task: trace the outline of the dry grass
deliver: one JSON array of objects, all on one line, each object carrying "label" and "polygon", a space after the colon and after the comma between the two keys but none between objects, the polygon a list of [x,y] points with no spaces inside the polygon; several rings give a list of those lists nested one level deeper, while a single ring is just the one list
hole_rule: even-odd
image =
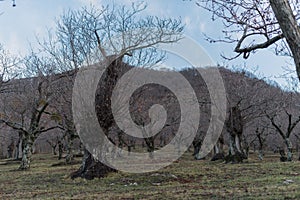
[{"label": "dry grass", "polygon": [[[88,181],[81,179],[72,180],[67,176],[79,167],[78,165],[50,167],[51,165],[58,162],[52,155],[35,155],[33,160],[32,167],[29,171],[15,171],[18,167],[18,163],[5,160],[0,160],[0,199],[300,199],[300,162],[296,162],[284,163],[278,162],[278,156],[269,156],[262,162],[257,160],[253,155],[246,163],[240,164],[225,164],[221,162],[199,161],[194,161],[188,152],[180,160],[165,168],[153,173],[138,174],[114,173],[105,178]],[[285,183],[286,180],[292,180],[292,183]]]}]

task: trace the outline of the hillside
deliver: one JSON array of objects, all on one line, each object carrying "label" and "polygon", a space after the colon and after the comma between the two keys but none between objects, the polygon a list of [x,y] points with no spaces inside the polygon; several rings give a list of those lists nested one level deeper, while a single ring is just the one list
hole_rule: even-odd
[{"label": "hillside", "polygon": [[[234,72],[224,68],[218,68],[223,78],[227,93],[228,107],[229,108],[237,104],[241,107],[243,117],[245,118],[243,130],[243,135],[244,143],[254,150],[258,145],[254,132],[257,128],[258,122],[262,121],[263,115],[261,110],[268,110],[270,105],[275,98],[290,94],[275,86],[267,84],[265,81],[257,78],[252,74],[245,72]],[[178,129],[180,120],[180,107],[175,95],[168,88],[155,84],[148,84],[135,91],[130,100],[130,106],[131,116],[136,123],[147,125],[150,119],[148,115],[148,111],[151,106],[155,104],[163,105],[167,111],[167,118],[166,125],[153,139],[156,148],[167,143],[171,140]],[[210,105],[211,103],[208,91],[204,81],[198,71],[194,69],[186,69],[180,72],[189,82],[193,88],[198,99],[201,112],[200,126],[198,127],[197,135],[194,145],[204,137],[210,122]],[[62,101],[57,101],[58,97],[51,107],[62,106],[60,110],[72,120],[70,102],[74,73],[65,73],[60,75],[55,75],[51,79],[56,81],[52,88],[60,88],[58,91],[67,95],[68,100],[61,106]],[[127,136],[115,125],[108,137],[117,144],[121,142],[124,147],[129,144],[146,145],[147,141],[129,136]],[[63,137],[59,129],[41,134],[35,143],[35,152],[50,152],[52,147],[45,141],[54,140],[58,137]],[[0,134],[1,140],[0,157],[7,157],[7,147],[13,143],[17,146],[18,137],[18,133],[4,126]],[[266,150],[275,150],[284,144],[280,138],[274,133],[274,129],[270,128],[265,133],[267,140]],[[101,122],[101,102],[104,98],[102,93],[104,80],[101,79],[98,86],[98,91],[96,95],[96,111]],[[11,85],[25,88],[29,85],[26,91],[32,96],[33,94],[28,92],[33,86],[36,78],[30,79],[14,80]],[[170,71],[153,71],[153,73],[166,74],[167,77],[173,77],[172,73],[177,73]],[[120,76],[132,68],[127,65],[123,65]],[[225,146],[228,145],[228,134],[224,126],[223,135],[225,139]],[[298,142],[293,135],[292,140],[293,145],[298,147]],[[5,96],[10,98],[19,93],[10,93]],[[269,120],[265,120],[265,126],[270,126]],[[174,78],[173,82],[177,84]],[[67,145],[67,141],[63,142]],[[77,149],[78,145],[74,148]]]}]

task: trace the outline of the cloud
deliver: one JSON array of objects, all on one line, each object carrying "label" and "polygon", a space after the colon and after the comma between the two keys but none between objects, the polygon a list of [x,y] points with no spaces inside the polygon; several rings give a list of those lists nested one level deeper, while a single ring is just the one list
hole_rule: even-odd
[{"label": "cloud", "polygon": [[183,20],[183,22],[186,26],[190,26],[191,24],[191,18],[189,16],[185,16]]},{"label": "cloud", "polygon": [[80,5],[80,7],[84,6],[97,5],[103,5],[104,1],[103,3],[103,0],[76,0]]},{"label": "cloud", "polygon": [[206,23],[204,22],[200,22],[199,28],[201,32],[205,32],[206,30]]}]

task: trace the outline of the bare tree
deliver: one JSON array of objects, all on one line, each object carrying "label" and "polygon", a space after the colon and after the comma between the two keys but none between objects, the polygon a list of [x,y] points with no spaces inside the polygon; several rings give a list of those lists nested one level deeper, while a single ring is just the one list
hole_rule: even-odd
[{"label": "bare tree", "polygon": [[[156,49],[156,45],[163,43],[170,43],[178,41],[181,37],[181,33],[183,29],[180,20],[170,19],[160,19],[154,16],[150,16],[143,18],[139,17],[139,14],[146,9],[146,5],[142,3],[140,4],[134,4],[129,8],[124,6],[118,7],[106,7],[99,9],[94,7],[88,8],[84,8],[78,11],[70,11],[65,13],[57,23],[57,30],[54,37],[50,36],[42,45],[44,50],[52,55],[58,66],[58,70],[65,71],[77,69],[83,65],[98,63],[110,63],[100,83],[96,98],[96,109],[99,122],[105,134],[108,135],[114,124],[114,120],[111,109],[111,97],[112,91],[117,81],[128,64],[135,66],[137,65],[142,66],[154,64],[161,60],[163,53]],[[98,161],[92,156],[90,152],[86,151],[80,169],[72,175],[73,178],[80,177],[91,179],[95,177],[101,177],[110,171],[114,170]]]},{"label": "bare tree", "polygon": [[292,161],[293,154],[292,149],[292,143],[290,140],[290,138],[300,121],[300,116],[297,108],[295,108],[295,104],[299,101],[296,94],[292,92],[287,93],[289,94],[284,93],[276,100],[280,102],[274,102],[274,105],[272,110],[270,109],[269,111],[265,111],[266,116],[270,121],[271,125],[272,125],[283,140],[287,150],[287,161]]},{"label": "bare tree", "polygon": [[248,157],[247,142],[246,144],[244,132],[249,123],[258,118],[264,116],[264,112],[261,110],[266,108],[265,106],[268,101],[272,98],[273,94],[265,95],[270,91],[265,89],[269,87],[263,80],[256,77],[251,73],[245,71],[241,71],[235,72],[237,76],[233,80],[228,71],[223,70],[223,78],[224,78],[227,91],[229,107],[228,113],[228,117],[225,124],[227,131],[229,134],[229,154],[226,158],[227,162],[240,162]]},{"label": "bare tree", "polygon": [[53,66],[50,60],[43,58],[39,58],[36,54],[32,54],[25,59],[23,68],[24,70],[22,76],[28,77],[13,81],[11,84],[15,91],[8,94],[5,99],[5,104],[1,118],[1,122],[5,123],[8,126],[18,131],[22,142],[22,161],[20,167],[23,170],[30,168],[31,157],[33,145],[35,141],[41,133],[43,133],[58,127],[51,124],[51,118],[54,114],[51,112],[50,105],[52,100],[56,94],[54,88],[54,84],[60,77],[50,76]]},{"label": "bare tree", "polygon": [[[1,43],[0,46],[0,94],[1,94],[0,98],[2,99],[8,94],[14,91],[14,89],[11,84],[17,76],[19,74],[18,63],[19,65],[21,59],[19,57],[12,55],[9,51],[5,50],[4,45],[3,47]],[[3,131],[0,135],[2,137],[4,137],[3,132],[5,132],[5,128],[2,123],[1,128]],[[5,102],[3,101],[2,100],[1,105],[3,107],[5,106]],[[13,137],[10,133],[9,138],[13,139]],[[12,149],[12,145],[10,145],[9,149]],[[18,153],[18,149],[14,151]],[[2,141],[5,143],[5,140]],[[10,143],[14,142],[14,140]],[[1,114],[3,114],[2,111]]]},{"label": "bare tree", "polygon": [[261,49],[265,49],[271,46],[275,47],[276,54],[291,56],[293,59],[295,64],[298,77],[300,80],[300,51],[299,47],[300,37],[299,16],[299,12],[298,8],[299,4],[297,0],[266,0],[262,1],[256,0],[239,1],[231,0],[196,0],[197,5],[211,12],[212,14],[212,20],[221,19],[224,25],[224,37],[221,39],[217,39],[207,38],[211,42],[223,42],[236,44],[234,50],[238,55],[234,57],[242,56],[246,59],[253,53]]},{"label": "bare tree", "polygon": [[266,141],[268,136],[270,133],[268,130],[269,127],[264,124],[269,124],[265,122],[264,122],[261,124],[258,123],[255,132],[255,138],[252,142],[257,141],[258,145],[258,158],[261,160],[263,160],[264,156],[264,150],[266,145]]}]

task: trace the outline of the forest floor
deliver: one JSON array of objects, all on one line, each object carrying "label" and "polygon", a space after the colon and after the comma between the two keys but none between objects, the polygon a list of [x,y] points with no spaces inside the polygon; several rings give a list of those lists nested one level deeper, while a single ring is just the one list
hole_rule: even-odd
[{"label": "forest floor", "polygon": [[300,199],[300,162],[298,161],[285,163],[279,162],[279,155],[270,155],[266,157],[264,161],[259,161],[253,153],[250,157],[249,160],[242,164],[225,164],[219,161],[213,162],[206,160],[196,161],[192,158],[191,153],[186,153],[182,158],[171,165],[165,168],[155,172],[140,174],[131,174],[120,172],[110,174],[105,178],[88,181],[80,178],[73,180],[69,177],[70,173],[78,169],[79,165],[64,166],[58,166],[54,167],[51,165],[59,162],[55,156],[48,154],[44,154],[34,155],[31,169],[27,171],[17,171],[19,163],[15,161],[5,160],[0,160],[0,199],[156,199],[268,199]]}]

